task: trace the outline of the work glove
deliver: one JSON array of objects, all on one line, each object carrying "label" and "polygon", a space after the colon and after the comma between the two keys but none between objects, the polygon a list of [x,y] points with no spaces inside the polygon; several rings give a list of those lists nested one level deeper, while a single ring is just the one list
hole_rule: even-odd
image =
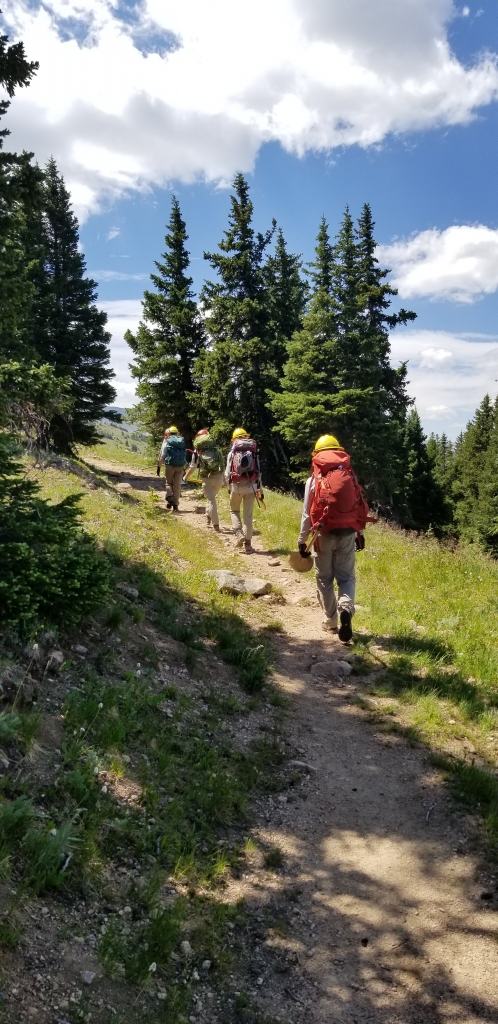
[{"label": "work glove", "polygon": [[157,465],[156,475],[159,477],[160,475],[160,467],[161,466]]},{"label": "work glove", "polygon": [[357,532],[355,542],[355,551],[361,551],[365,549],[365,538],[363,532]]},{"label": "work glove", "polygon": [[307,550],[307,546],[304,542],[302,543],[298,543],[298,547],[300,555],[304,558],[311,557],[311,552]]}]

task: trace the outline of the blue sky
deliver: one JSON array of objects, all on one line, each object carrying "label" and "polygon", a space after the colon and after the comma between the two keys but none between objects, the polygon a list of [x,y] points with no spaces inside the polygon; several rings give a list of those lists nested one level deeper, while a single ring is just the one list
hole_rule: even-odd
[{"label": "blue sky", "polygon": [[123,331],[138,322],[141,295],[155,258],[161,254],[172,189],[177,193],[187,225],[195,286],[210,272],[201,254],[216,247],[226,225],[230,181],[238,169],[249,175],[258,229],[277,219],[292,250],[311,259],[319,219],[324,213],[334,234],[346,203],[356,216],[365,200],[372,205],[382,262],[392,268],[402,304],[418,313],[414,326],[392,333],[393,362],[408,358],[410,387],[426,429],[458,434],[486,391],[497,394],[498,362],[498,216],[495,169],[498,163],[498,1],[454,3],[449,0],[273,0],[272,6],[259,0],[144,0],[13,0],[4,18],[11,37],[23,37],[30,57],[40,60],[40,71],[32,87],[17,95],[8,117],[14,145],[33,149],[42,163],[52,152],[66,176],[81,223],[81,238],[89,269],[99,282],[99,299],[109,312],[119,404],[132,404],[133,392]]}]

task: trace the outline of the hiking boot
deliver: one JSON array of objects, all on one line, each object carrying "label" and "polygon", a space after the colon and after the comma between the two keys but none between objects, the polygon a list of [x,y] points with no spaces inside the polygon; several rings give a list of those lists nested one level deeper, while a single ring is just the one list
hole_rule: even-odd
[{"label": "hiking boot", "polygon": [[342,610],[340,613],[340,620],[341,624],[338,632],[339,638],[343,643],[348,643],[352,638],[352,617],[350,612],[346,610]]},{"label": "hiking boot", "polygon": [[206,519],[207,527],[210,528],[211,528],[211,517],[210,515],[206,515]]},{"label": "hiking boot", "polygon": [[336,625],[333,625],[331,618],[324,618],[321,625],[323,630],[329,632],[336,634],[338,633],[338,629]]},{"label": "hiking boot", "polygon": [[220,528],[219,524],[213,524],[213,528],[215,532],[219,533],[220,532]]},{"label": "hiking boot", "polygon": [[242,533],[240,533],[235,535],[234,548],[238,549],[243,547],[245,542],[244,537]]},{"label": "hiking boot", "polygon": [[254,549],[252,546],[250,541],[246,540],[244,540],[244,552],[245,554],[249,554],[254,553]]}]

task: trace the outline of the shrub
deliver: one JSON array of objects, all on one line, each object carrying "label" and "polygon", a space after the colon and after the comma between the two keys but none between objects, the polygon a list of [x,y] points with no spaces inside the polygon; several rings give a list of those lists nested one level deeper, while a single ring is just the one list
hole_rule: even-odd
[{"label": "shrub", "polygon": [[14,456],[11,443],[6,435],[0,436],[0,548],[2,552],[0,563],[0,628],[16,629],[20,635],[26,635],[38,622],[49,623],[60,627],[74,624],[103,600],[107,590],[108,568],[90,536],[80,526],[79,496],[73,495],[54,505],[38,497],[38,484],[24,478]]}]

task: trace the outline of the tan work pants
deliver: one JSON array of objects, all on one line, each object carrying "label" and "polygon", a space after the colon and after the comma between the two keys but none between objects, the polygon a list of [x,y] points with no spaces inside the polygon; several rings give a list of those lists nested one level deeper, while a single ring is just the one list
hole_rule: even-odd
[{"label": "tan work pants", "polygon": [[[230,499],[231,521],[235,534],[240,536],[243,533],[245,539],[249,542],[252,538],[253,532],[253,511],[255,499],[255,494],[253,489],[243,485],[236,483],[232,485]],[[240,513],[241,505],[243,506],[243,527]]]},{"label": "tan work pants", "polygon": [[166,501],[173,505],[174,507],[178,507],[181,494],[181,485],[185,467],[181,467],[166,465],[165,467],[166,479]]},{"label": "tan work pants", "polygon": [[202,487],[206,500],[206,515],[210,517],[211,521],[214,526],[219,525],[219,519],[217,507],[216,496],[219,492],[224,484],[224,475],[222,471],[207,478],[202,481]]},{"label": "tan work pants", "polygon": [[[338,611],[347,611],[354,615],[355,581],[355,533],[343,535],[328,533],[319,536],[319,551],[314,553],[314,564],[316,572],[317,594],[319,602],[332,627],[338,627]],[[338,582],[338,600],[334,588],[334,579]]]}]

